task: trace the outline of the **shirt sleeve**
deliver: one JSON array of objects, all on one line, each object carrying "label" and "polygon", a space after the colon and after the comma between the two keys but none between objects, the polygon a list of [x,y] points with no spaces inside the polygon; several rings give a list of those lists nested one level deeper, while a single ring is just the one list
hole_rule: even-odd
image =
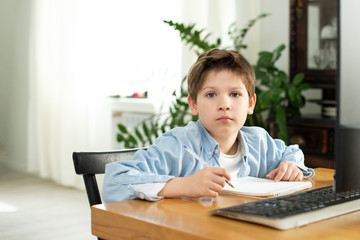
[{"label": "shirt sleeve", "polygon": [[150,183],[138,184],[134,184],[130,186],[136,193],[137,196],[141,199],[145,199],[149,201],[156,201],[164,198],[162,197],[157,195],[164,187],[166,183],[164,182],[160,182],[162,183]]},{"label": "shirt sleeve", "polygon": [[[166,172],[165,173],[164,166],[155,169],[151,169],[151,164],[147,164],[146,159],[141,160],[132,160],[115,162],[107,164],[105,168],[105,173],[102,192],[103,201],[107,203],[139,198],[156,200],[147,196],[146,192],[142,192],[141,189],[134,188],[133,186],[148,183],[165,183],[174,177]],[[166,165],[164,161],[162,165]]]},{"label": "shirt sleeve", "polygon": [[308,179],[312,178],[315,174],[315,171],[311,168],[305,166],[304,159],[304,155],[302,151],[297,144],[286,146],[284,142],[282,140],[276,139],[275,140],[273,140],[277,143],[275,144],[282,155],[280,160],[277,164],[277,165],[274,169],[281,163],[279,162],[286,161],[293,162],[303,173],[304,179]]},{"label": "shirt sleeve", "polygon": [[200,168],[200,164],[194,159],[187,158],[184,162],[182,146],[189,143],[170,133],[167,133],[158,138],[155,144],[148,147],[147,150],[138,150],[131,160],[113,162],[106,164],[102,193],[103,200],[107,203],[139,198],[147,199],[153,201],[158,200],[157,193],[162,189],[158,187],[152,192],[148,192],[139,187],[133,186],[149,183],[165,183],[175,177],[182,177],[191,175]]},{"label": "shirt sleeve", "polygon": [[309,179],[313,177],[314,175],[315,177],[315,173],[314,169],[310,168],[305,166],[306,167],[299,167],[298,165],[298,167],[303,173],[303,178],[305,179]]}]

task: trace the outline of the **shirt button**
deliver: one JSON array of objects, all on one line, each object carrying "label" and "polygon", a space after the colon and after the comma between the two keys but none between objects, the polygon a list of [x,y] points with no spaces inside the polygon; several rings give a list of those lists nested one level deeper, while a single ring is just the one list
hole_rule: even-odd
[{"label": "shirt button", "polygon": [[141,199],[144,199],[144,195],[142,193],[137,196]]},{"label": "shirt button", "polygon": [[217,148],[214,152],[217,154],[219,152]]},{"label": "shirt button", "polygon": [[212,154],[212,152],[209,152],[208,155],[211,156]]}]

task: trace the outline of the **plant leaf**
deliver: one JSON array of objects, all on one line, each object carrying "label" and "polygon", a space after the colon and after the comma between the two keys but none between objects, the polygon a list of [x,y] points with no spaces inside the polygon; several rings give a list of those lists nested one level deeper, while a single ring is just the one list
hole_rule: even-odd
[{"label": "plant leaf", "polygon": [[135,133],[137,137],[141,142],[144,146],[145,142],[145,141],[141,133],[137,128],[135,131]]},{"label": "plant leaf", "polygon": [[280,106],[277,106],[275,110],[276,114],[275,117],[275,121],[277,125],[279,130],[278,133],[278,137],[283,140],[287,144],[288,141],[286,125],[286,117],[284,109]]},{"label": "plant leaf", "polygon": [[267,68],[272,65],[273,61],[272,63],[273,54],[270,52],[266,52],[264,51],[259,53],[259,58],[257,63],[258,65],[259,66],[263,68]]},{"label": "plant leaf", "polygon": [[306,90],[311,88],[311,85],[307,83],[304,83],[298,86],[299,91]]},{"label": "plant leaf", "polygon": [[277,61],[281,56],[281,52],[285,49],[285,45],[283,44],[282,44],[276,48],[273,52],[273,56],[272,61],[273,63]]},{"label": "plant leaf", "polygon": [[292,81],[293,85],[296,85],[294,86],[301,84],[304,79],[305,76],[304,73],[299,73],[295,75]]},{"label": "plant leaf", "polygon": [[133,147],[137,145],[137,142],[134,136],[130,135],[129,137],[129,141],[132,145],[130,146]]},{"label": "plant leaf", "polygon": [[124,140],[124,139],[123,135],[122,135],[118,133],[117,136],[117,141],[119,142],[123,142]]},{"label": "plant leaf", "polygon": [[269,91],[265,91],[263,92],[258,96],[259,100],[259,105],[260,109],[266,109],[270,106],[271,92]]},{"label": "plant leaf", "polygon": [[117,126],[119,130],[123,133],[127,134],[128,132],[128,131],[125,125],[124,125],[120,123],[117,125]]}]

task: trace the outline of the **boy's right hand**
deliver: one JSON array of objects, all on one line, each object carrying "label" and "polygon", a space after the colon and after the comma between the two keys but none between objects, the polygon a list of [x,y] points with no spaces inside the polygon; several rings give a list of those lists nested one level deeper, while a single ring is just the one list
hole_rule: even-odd
[{"label": "boy's right hand", "polygon": [[224,187],[225,183],[224,177],[230,181],[231,177],[227,170],[223,168],[217,167],[207,167],[202,169],[190,176],[186,177],[182,177],[174,178],[167,182],[163,189],[158,193],[158,196],[162,196],[166,198],[189,197],[191,198],[208,197],[216,198],[223,187]]}]

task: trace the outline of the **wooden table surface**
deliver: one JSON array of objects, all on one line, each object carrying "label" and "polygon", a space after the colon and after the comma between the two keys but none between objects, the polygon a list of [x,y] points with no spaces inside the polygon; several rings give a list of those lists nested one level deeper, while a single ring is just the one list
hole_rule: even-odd
[{"label": "wooden table surface", "polygon": [[[91,210],[92,214],[92,234],[107,239],[159,239],[163,240],[168,239],[222,239],[226,240],[237,239],[291,239],[360,239],[360,211],[351,213],[314,223],[298,228],[282,231],[256,224],[208,215],[209,211],[215,209],[248,202],[256,200],[255,199],[236,196],[220,195],[216,201],[184,199],[165,199],[155,202],[150,202],[142,200],[131,200],[107,204],[101,204],[93,206]],[[330,169],[319,168],[315,169],[316,175],[311,181],[313,182],[313,188],[317,188],[332,185],[334,170]]]}]

